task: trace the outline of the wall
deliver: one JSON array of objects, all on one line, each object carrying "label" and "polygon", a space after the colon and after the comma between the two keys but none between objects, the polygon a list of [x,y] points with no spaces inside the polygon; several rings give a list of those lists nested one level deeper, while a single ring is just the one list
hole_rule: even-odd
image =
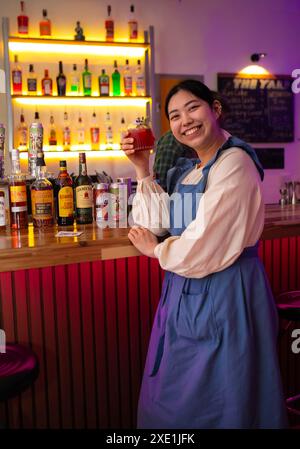
[{"label": "wall", "polygon": [[[141,30],[147,28],[150,24],[155,26],[155,55],[156,73],[166,73],[179,74],[196,73],[203,74],[205,82],[212,88],[216,88],[217,72],[236,72],[250,63],[250,55],[255,52],[266,52],[267,56],[264,60],[264,67],[274,74],[291,74],[293,69],[300,67],[298,48],[298,28],[300,20],[300,5],[298,0],[267,0],[263,2],[257,0],[180,0],[134,0]],[[95,37],[104,38],[103,23],[105,16],[107,3],[96,0],[66,0],[62,3],[57,0],[48,1],[28,0],[26,4],[32,26],[38,26],[42,8],[47,7],[49,16],[53,22],[54,32],[61,37],[73,34],[76,20],[80,18],[86,37]],[[295,142],[285,145],[286,153],[285,170],[267,170],[264,184],[265,202],[277,202],[279,198],[278,192],[280,183],[283,178],[300,179],[300,159],[299,150],[300,130],[298,120],[300,105],[299,95],[295,95]],[[132,2],[128,0],[111,0],[113,16],[120,31],[120,35],[126,36],[129,6]],[[17,0],[6,1],[0,0],[1,15],[9,17],[11,22],[11,34],[16,34],[16,20],[19,4]],[[3,94],[0,98],[0,121],[5,120]],[[130,165],[123,169],[128,175],[133,174]],[[4,63],[0,59],[0,69]]]}]

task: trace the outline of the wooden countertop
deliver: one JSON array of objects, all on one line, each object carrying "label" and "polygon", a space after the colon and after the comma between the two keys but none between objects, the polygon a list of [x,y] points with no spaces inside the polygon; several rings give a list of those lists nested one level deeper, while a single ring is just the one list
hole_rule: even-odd
[{"label": "wooden countertop", "polygon": [[[141,255],[127,238],[128,228],[112,228],[100,229],[95,223],[91,225],[78,226],[75,230],[83,231],[82,235],[75,237],[56,237],[57,230],[74,230],[73,228],[59,228],[55,226],[45,230],[34,229],[30,224],[28,230],[14,231],[8,230],[0,232],[0,272],[13,271],[20,269],[35,268],[80,262],[113,259]],[[261,239],[270,239],[300,235],[300,204],[295,206],[290,205],[282,207],[275,205],[266,205],[266,217],[264,230]]]}]

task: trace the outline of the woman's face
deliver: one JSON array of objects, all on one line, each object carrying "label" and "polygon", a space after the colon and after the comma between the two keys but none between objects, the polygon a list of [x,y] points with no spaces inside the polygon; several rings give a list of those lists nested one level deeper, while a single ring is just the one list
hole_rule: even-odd
[{"label": "woman's face", "polygon": [[183,144],[198,150],[209,148],[211,144],[219,134],[220,130],[217,121],[219,115],[218,111],[210,107],[208,103],[189,92],[188,91],[180,90],[171,99],[168,106],[169,118],[171,130],[177,140]]}]

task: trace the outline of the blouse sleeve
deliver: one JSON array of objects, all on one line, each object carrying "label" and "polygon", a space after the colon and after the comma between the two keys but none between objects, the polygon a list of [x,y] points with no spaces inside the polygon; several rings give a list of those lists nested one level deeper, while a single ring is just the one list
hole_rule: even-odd
[{"label": "blouse sleeve", "polygon": [[[154,181],[150,175],[148,177],[138,180],[136,195],[134,196],[132,206],[132,217],[134,223],[130,223],[130,225],[135,224],[146,228],[154,234],[158,236],[162,236],[168,233],[168,220],[165,219],[169,217],[169,195],[163,190],[161,186]],[[166,227],[163,227],[164,223]]]},{"label": "blouse sleeve", "polygon": [[220,271],[233,264],[245,247],[254,245],[261,235],[264,224],[264,206],[261,188],[261,181],[257,170],[251,158],[242,149],[232,149],[223,153],[210,170],[208,178],[207,188],[200,201],[195,220],[191,222],[180,236],[172,236],[157,245],[154,252],[162,268],[187,277],[200,278],[212,273]]}]

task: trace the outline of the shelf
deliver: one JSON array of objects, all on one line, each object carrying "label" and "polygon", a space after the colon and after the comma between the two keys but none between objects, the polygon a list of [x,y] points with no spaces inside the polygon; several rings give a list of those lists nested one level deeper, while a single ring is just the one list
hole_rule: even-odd
[{"label": "shelf", "polygon": [[151,45],[141,42],[112,42],[90,41],[81,41],[57,39],[27,38],[10,36],[8,44],[10,52],[19,53],[39,53],[56,54],[60,56],[68,54],[76,55],[111,56],[119,56],[140,58],[144,56],[145,52]]},{"label": "shelf", "polygon": [[[121,158],[126,159],[125,153],[121,150],[92,150],[84,148],[86,149],[81,149],[77,151],[44,151],[45,159],[53,159],[55,160],[64,158],[71,159],[77,159],[80,152],[85,152],[88,158],[96,158],[94,159],[101,158]],[[24,161],[28,159],[28,152],[20,152],[20,159]]]},{"label": "shelf", "polygon": [[81,96],[66,96],[62,97],[54,96],[28,96],[24,95],[20,96],[16,95],[12,95],[12,98],[16,103],[24,105],[33,105],[72,106],[124,106],[145,107],[146,104],[151,101],[151,97],[139,97],[135,96],[129,97],[121,96],[117,97]]}]

